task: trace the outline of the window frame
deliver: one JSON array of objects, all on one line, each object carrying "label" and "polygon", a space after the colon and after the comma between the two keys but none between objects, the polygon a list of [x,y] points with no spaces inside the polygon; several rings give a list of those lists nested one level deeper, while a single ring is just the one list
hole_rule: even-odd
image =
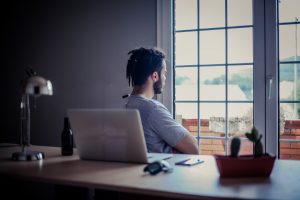
[{"label": "window frame", "polygon": [[174,108],[173,101],[173,85],[175,82],[173,79],[174,75],[173,74],[173,67],[174,63],[173,46],[174,46],[173,39],[173,23],[174,25],[173,18],[173,6],[174,0],[157,0],[157,47],[161,49],[166,53],[167,57],[167,75],[164,90],[162,94],[156,96],[157,99],[166,106],[173,116],[173,106]]}]

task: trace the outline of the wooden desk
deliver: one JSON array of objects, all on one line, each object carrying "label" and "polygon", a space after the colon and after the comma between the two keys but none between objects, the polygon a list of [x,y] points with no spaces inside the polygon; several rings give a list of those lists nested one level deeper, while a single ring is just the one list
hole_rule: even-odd
[{"label": "wooden desk", "polygon": [[34,146],[30,149],[44,151],[46,155],[46,160],[29,162],[21,161],[14,161],[10,160],[12,152],[19,151],[19,147],[0,147],[0,176],[8,177],[38,182],[76,186],[127,193],[142,195],[149,195],[159,197],[166,197],[172,199],[220,199],[224,198],[253,199],[300,199],[300,161],[291,161],[277,160],[270,178],[258,178],[220,179],[213,156],[201,156],[206,162],[192,167],[174,166],[174,162],[191,155],[176,155],[167,161],[175,167],[173,173],[160,173],[156,176],[144,175],[143,170],[145,165],[94,161],[84,161],[79,159],[76,152],[74,156],[66,157],[60,156],[60,148],[53,147]]}]

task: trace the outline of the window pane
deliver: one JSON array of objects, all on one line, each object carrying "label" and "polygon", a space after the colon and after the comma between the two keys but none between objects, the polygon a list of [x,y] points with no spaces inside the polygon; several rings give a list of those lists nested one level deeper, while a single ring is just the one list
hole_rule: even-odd
[{"label": "window pane", "polygon": [[228,0],[228,26],[250,25],[252,25],[253,24],[252,19],[252,0]]},{"label": "window pane", "polygon": [[296,17],[299,19],[300,19],[300,10],[299,12],[300,5],[300,1],[298,0],[280,0],[279,3],[279,22],[294,22]]},{"label": "window pane", "polygon": [[[202,123],[201,126],[201,130],[206,130],[203,133],[204,136],[218,136],[225,137],[225,103],[201,103],[200,106],[200,120],[204,122],[204,121],[208,121],[208,125],[209,127],[207,131],[207,123]],[[201,133],[200,131],[200,136],[202,136],[202,131]]]},{"label": "window pane", "polygon": [[[192,119],[188,119],[184,118],[182,119],[180,120],[182,121],[178,121],[194,136],[197,137],[198,135],[198,119],[196,118]],[[177,117],[180,118],[180,116]]]},{"label": "window pane", "polygon": [[253,126],[253,104],[251,103],[228,103],[228,135],[230,136],[235,135],[243,137],[245,137],[245,132],[250,132]]},{"label": "window pane", "polygon": [[197,49],[197,32],[184,32],[180,33],[176,33],[176,37],[175,39],[176,43],[175,45],[175,49],[176,57],[175,55],[176,60],[175,61],[176,65],[195,65],[198,63],[197,54],[198,56]]},{"label": "window pane", "polygon": [[180,100],[197,100],[197,93],[198,95],[197,88],[197,82],[198,84],[197,78],[198,80],[197,73],[197,67],[184,67],[178,68],[179,67],[175,68],[175,74],[175,98],[177,101]]},{"label": "window pane", "polygon": [[197,27],[197,0],[189,0],[188,2],[185,0],[176,0],[175,3],[176,3],[175,8],[175,15],[176,19],[175,21],[176,25],[175,26],[176,30],[189,29],[196,29]]},{"label": "window pane", "polygon": [[[280,133],[286,133],[286,131],[292,129],[293,127],[294,129],[296,125],[300,127],[299,125],[295,124],[295,121],[299,120],[300,108],[300,104],[298,103],[280,103]],[[294,124],[293,122],[294,120]],[[290,123],[292,124],[289,124]]]},{"label": "window pane", "polygon": [[200,140],[200,144],[199,153],[202,155],[225,155],[225,140],[223,139],[205,139],[201,138]]},{"label": "window pane", "polygon": [[190,132],[194,135],[197,136],[198,131],[197,122],[198,118],[197,115],[198,111],[197,107],[197,103],[177,103],[175,104],[176,108],[176,120],[184,126]]},{"label": "window pane", "polygon": [[[291,160],[300,160],[300,142],[296,142],[292,141],[285,142],[281,141],[280,144],[280,159]],[[290,136],[293,137],[299,137],[299,133],[298,136]],[[298,133],[299,131],[300,129],[298,129]]]},{"label": "window pane", "polygon": [[200,100],[208,100],[212,101],[221,100],[225,100],[225,67],[223,66],[221,67],[200,67]]},{"label": "window pane", "polygon": [[253,39],[252,28],[240,28],[236,29],[229,29],[228,32],[228,63],[249,63],[253,62]]},{"label": "window pane", "polygon": [[182,117],[182,119],[197,119],[197,104],[195,103],[176,103],[176,115],[181,115]]},{"label": "window pane", "polygon": [[292,140],[299,140],[300,138],[300,121],[299,117],[300,105],[299,103],[281,103],[280,106],[280,139],[290,140],[292,141],[281,141],[280,144],[280,159],[289,159],[296,160],[294,159],[300,160],[300,142],[296,142]]},{"label": "window pane", "polygon": [[[300,61],[300,57],[299,53],[300,49],[299,50],[300,44],[300,24],[298,24],[296,30],[296,25],[281,25],[279,28],[279,35],[280,39],[279,43],[280,47],[279,51],[280,53],[280,61],[296,61],[294,60]],[[296,40],[297,38],[297,42],[296,44]]]},{"label": "window pane", "polygon": [[225,62],[225,31],[223,30],[212,30],[208,31],[201,31],[200,34],[200,64],[224,64]]},{"label": "window pane", "polygon": [[300,100],[300,63],[292,63],[290,64],[280,64],[280,100],[296,100],[294,101]]},{"label": "window pane", "polygon": [[253,66],[247,65],[243,65],[245,66],[229,66],[228,69],[228,100],[239,100],[237,101],[253,100]]},{"label": "window pane", "polygon": [[200,28],[217,27],[224,27],[225,25],[225,0],[201,0],[200,3]]}]

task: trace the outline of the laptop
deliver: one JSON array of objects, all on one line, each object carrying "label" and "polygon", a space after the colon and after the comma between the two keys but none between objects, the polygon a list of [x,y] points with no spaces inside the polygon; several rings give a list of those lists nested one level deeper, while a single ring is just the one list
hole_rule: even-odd
[{"label": "laptop", "polygon": [[67,113],[69,118],[74,137],[75,144],[81,159],[86,160],[110,161],[117,162],[140,163],[144,163],[144,164],[152,162],[156,160],[161,160],[173,157],[173,154],[155,153],[147,153],[147,150],[139,111],[135,109],[68,109]]}]

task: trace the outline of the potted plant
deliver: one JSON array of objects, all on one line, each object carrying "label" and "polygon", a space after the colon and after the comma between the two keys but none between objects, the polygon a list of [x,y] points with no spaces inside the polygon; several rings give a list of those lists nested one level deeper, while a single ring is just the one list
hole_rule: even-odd
[{"label": "potted plant", "polygon": [[231,142],[231,156],[215,155],[216,162],[221,177],[269,177],[272,171],[276,157],[268,154],[269,153],[263,153],[263,147],[261,141],[262,135],[258,133],[257,128],[253,127],[250,133],[245,134],[248,139],[253,143],[253,155],[245,155],[239,156],[239,153],[241,142],[239,137],[234,137]]}]

